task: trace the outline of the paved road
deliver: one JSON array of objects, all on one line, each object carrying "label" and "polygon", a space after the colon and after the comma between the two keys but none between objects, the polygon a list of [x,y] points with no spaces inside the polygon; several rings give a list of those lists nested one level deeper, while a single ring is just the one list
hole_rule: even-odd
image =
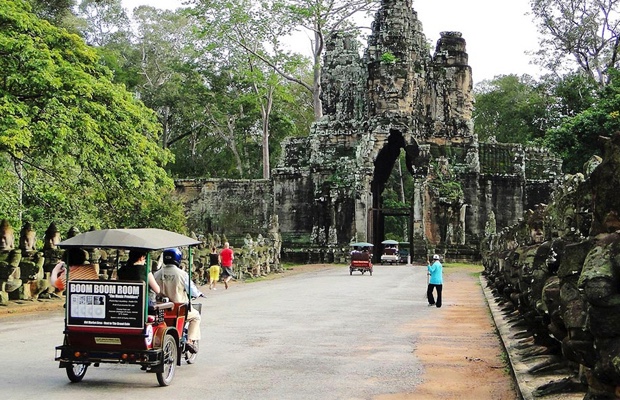
[{"label": "paved road", "polygon": [[63,318],[61,312],[35,316],[5,319],[0,326],[0,340],[4,364],[2,370],[2,389],[12,399],[104,399],[164,397],[179,399],[369,399],[381,394],[409,392],[419,383],[422,368],[414,353],[417,339],[409,326],[428,312],[423,295],[426,279],[423,267],[391,266],[377,265],[373,276],[356,273],[350,276],[347,268],[338,267],[255,283],[233,284],[229,290],[206,291],[209,298],[203,300],[203,310],[201,352],[196,364],[178,367],[171,387],[158,387],[156,376],[140,371],[139,367],[106,364],[98,368],[90,367],[82,383],[70,384],[64,371],[53,361],[54,347],[62,342]]}]

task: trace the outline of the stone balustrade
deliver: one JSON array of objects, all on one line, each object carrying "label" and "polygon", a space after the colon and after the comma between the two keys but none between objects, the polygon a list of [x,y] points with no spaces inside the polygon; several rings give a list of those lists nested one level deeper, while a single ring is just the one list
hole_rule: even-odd
[{"label": "stone balustrade", "polygon": [[[586,399],[614,399],[620,397],[620,218],[620,199],[615,192],[620,183],[617,173],[620,163],[620,134],[607,139],[605,159],[594,157],[584,168],[584,174],[566,176],[554,193],[550,203],[528,211],[519,222],[496,233],[491,228],[481,247],[486,279],[511,319],[519,319],[535,344],[541,361],[541,373],[553,369],[569,370],[574,383],[588,386]],[[557,389],[568,387],[557,382]]]}]

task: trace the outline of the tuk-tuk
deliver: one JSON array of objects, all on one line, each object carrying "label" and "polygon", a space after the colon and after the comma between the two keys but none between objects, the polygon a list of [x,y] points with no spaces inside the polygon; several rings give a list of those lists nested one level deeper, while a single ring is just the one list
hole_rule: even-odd
[{"label": "tuk-tuk", "polygon": [[408,242],[399,242],[399,251],[398,249],[399,257],[399,263],[404,264],[409,264],[410,262],[410,251],[409,253],[410,243]]},{"label": "tuk-tuk", "polygon": [[350,245],[353,249],[351,252],[351,259],[349,267],[350,275],[352,275],[353,271],[360,271],[362,275],[367,271],[372,276],[373,271],[372,258],[372,254],[371,250],[373,246],[371,243],[363,242],[357,242]]},{"label": "tuk-tuk", "polygon": [[[191,297],[188,303],[174,303],[161,298],[150,308],[148,302],[148,276],[151,266],[151,252],[174,247],[189,247],[189,266],[192,265],[192,246],[202,243],[189,237],[161,229],[108,229],[86,232],[59,243],[58,247],[65,249],[114,249],[118,251],[135,249],[147,251],[146,275],[142,281],[101,280],[83,272],[85,266],[74,267],[69,256],[66,260],[66,285],[65,324],[63,345],[57,347],[55,360],[59,362],[59,368],[65,368],[70,382],[81,382],[89,366],[97,367],[102,363],[139,365],[147,372],[155,373],[160,386],[168,386],[173,378],[176,366],[180,366],[182,356],[189,363],[193,363],[197,353],[197,342],[192,346],[186,345],[185,331],[187,312],[193,307],[199,311],[200,304],[192,304]],[[187,270],[191,280],[191,268]]]},{"label": "tuk-tuk", "polygon": [[392,264],[397,264],[399,261],[398,242],[394,240],[385,240],[380,243],[383,245],[383,251],[380,259],[382,265],[387,263]]}]

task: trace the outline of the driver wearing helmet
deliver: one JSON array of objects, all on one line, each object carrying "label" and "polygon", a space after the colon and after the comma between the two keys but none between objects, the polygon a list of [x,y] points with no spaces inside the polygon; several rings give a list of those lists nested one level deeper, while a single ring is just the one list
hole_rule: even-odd
[{"label": "driver wearing helmet", "polygon": [[[164,266],[154,274],[155,278],[161,289],[161,295],[168,297],[173,303],[189,303],[188,293],[193,297],[201,297],[203,295],[190,280],[188,273],[180,268],[182,253],[178,248],[164,249],[163,256]],[[199,312],[195,309],[190,309],[187,316],[187,321],[189,322],[188,333],[188,343],[192,349],[194,341],[200,340],[200,323],[201,317]]]}]

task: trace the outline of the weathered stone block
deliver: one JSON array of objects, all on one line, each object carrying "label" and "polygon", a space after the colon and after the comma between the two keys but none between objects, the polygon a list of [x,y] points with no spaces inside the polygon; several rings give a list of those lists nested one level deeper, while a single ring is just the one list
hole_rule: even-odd
[{"label": "weathered stone block", "polygon": [[566,245],[564,249],[564,253],[562,256],[559,269],[557,273],[559,278],[564,278],[573,276],[578,277],[582,270],[584,262],[589,252],[593,245],[593,243],[589,241],[584,241],[579,243]]},{"label": "weathered stone block", "polygon": [[620,337],[620,306],[608,307],[600,307],[591,305],[588,309],[588,326],[593,335],[598,338],[607,338]]}]

